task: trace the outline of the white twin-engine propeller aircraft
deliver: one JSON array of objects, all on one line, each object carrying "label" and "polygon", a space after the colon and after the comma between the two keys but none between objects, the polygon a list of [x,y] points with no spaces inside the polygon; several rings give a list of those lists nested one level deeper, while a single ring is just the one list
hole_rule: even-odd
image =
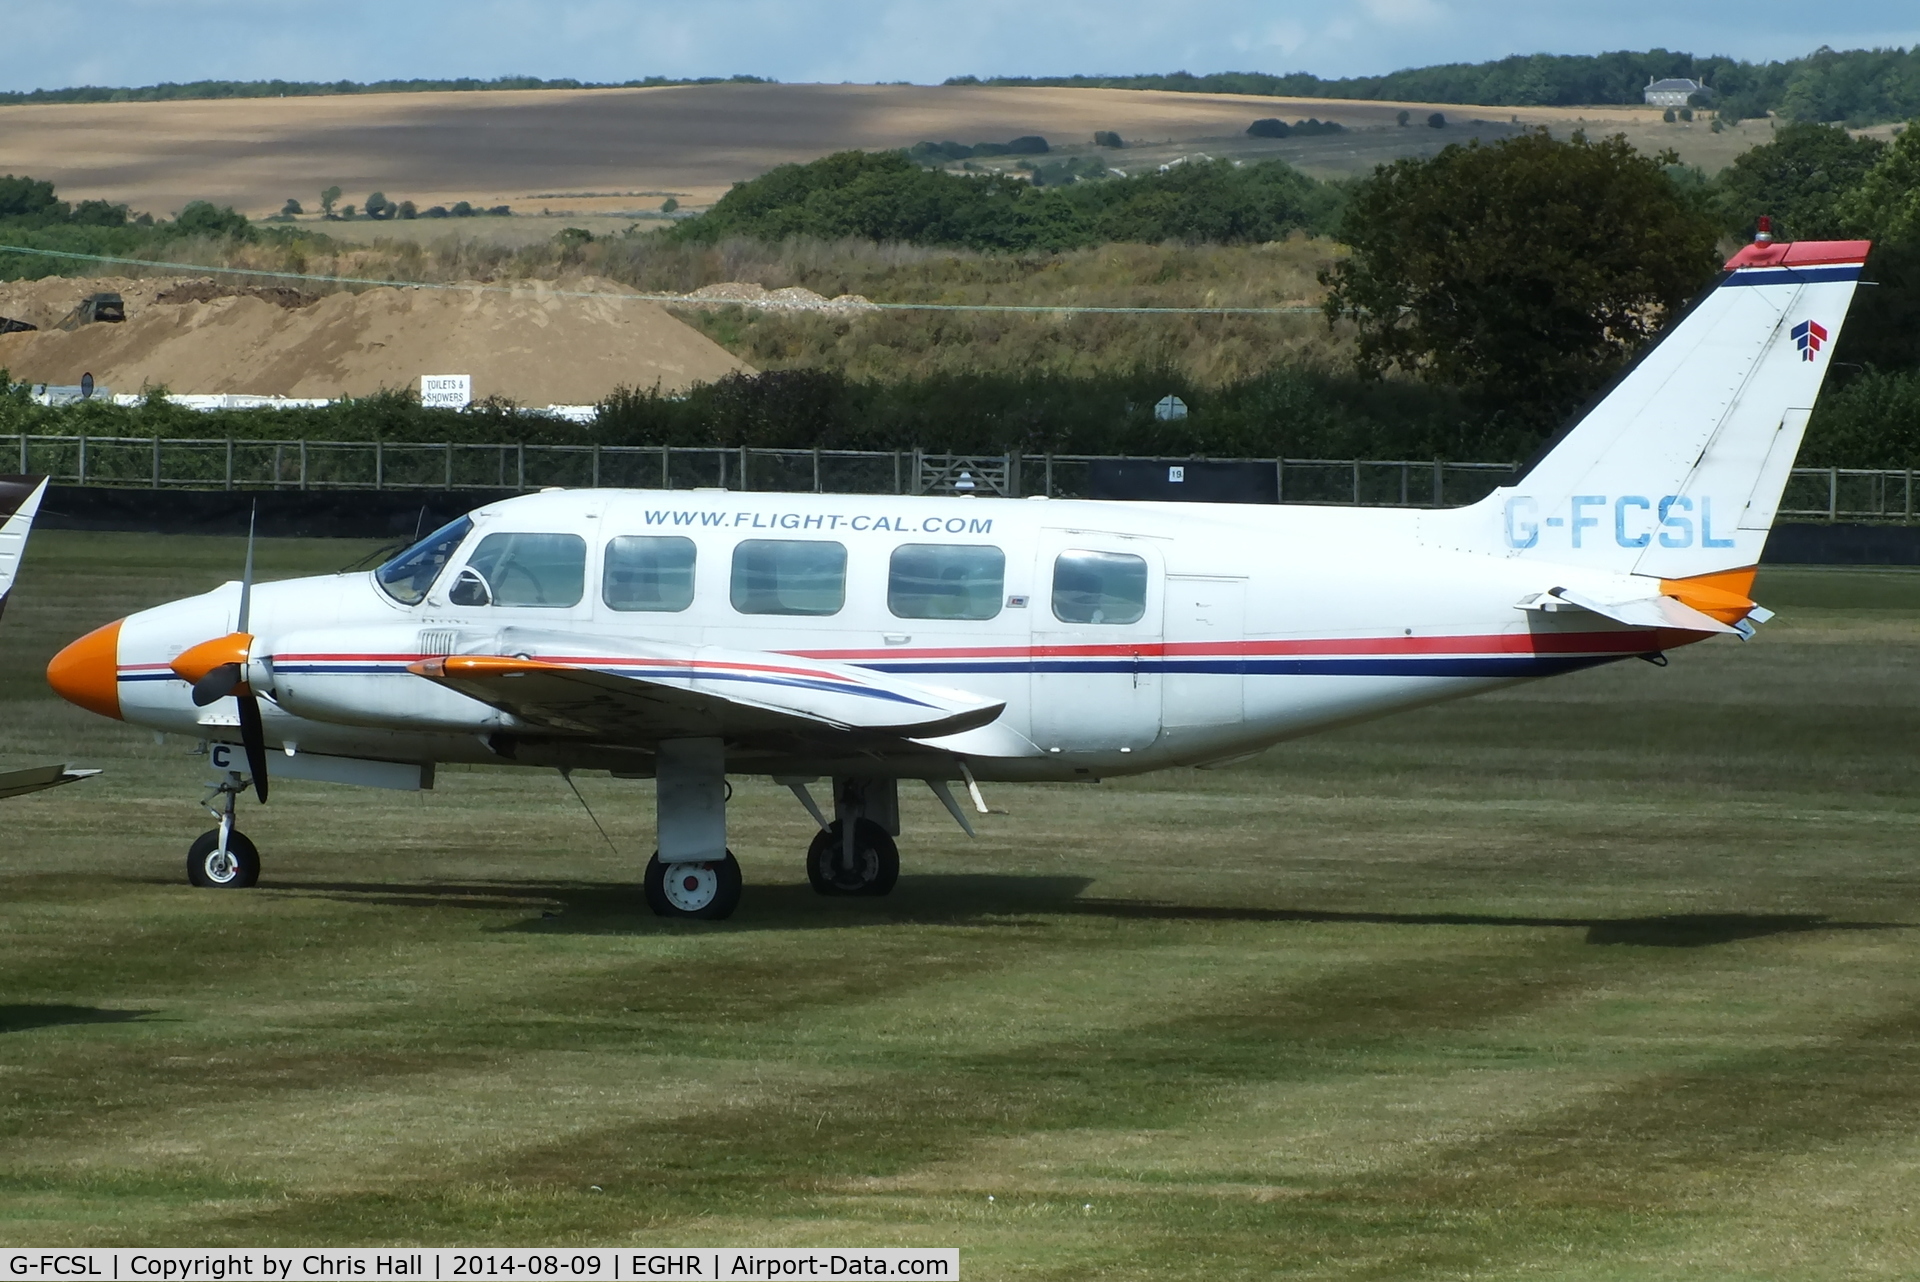
[{"label": "white twin-engine propeller aircraft", "polygon": [[[922,780],[970,833],[954,782],[984,811],[976,781],[1082,780],[1234,758],[1309,732],[1501,686],[1752,630],[1768,614],[1748,598],[1755,568],[1869,247],[1864,241],[1749,245],[1727,264],[1727,274],[1514,484],[1465,509],[1431,510],[596,490],[543,492],[488,505],[435,532],[375,571],[251,585],[251,553],[242,582],[135,614],[72,643],[49,665],[49,681],[64,698],[103,715],[207,741],[223,780],[209,796],[220,824],[192,845],[189,876],[199,886],[248,886],[259,876],[258,852],[233,826],[234,800],[250,783],[264,803],[272,775],[410,788],[431,787],[435,762],[499,763],[657,778],[657,852],[645,871],[649,903],[663,916],[722,918],[737,906],[742,880],[726,840],[727,775],[762,774],[790,787],[820,827],[806,858],[811,881],[822,894],[885,895],[897,879],[898,782]],[[807,788],[831,778],[830,817]]]}]

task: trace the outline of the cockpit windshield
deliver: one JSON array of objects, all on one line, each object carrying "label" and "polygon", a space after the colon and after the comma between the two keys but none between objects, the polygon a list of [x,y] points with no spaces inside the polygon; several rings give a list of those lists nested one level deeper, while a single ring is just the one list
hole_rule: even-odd
[{"label": "cockpit windshield", "polygon": [[374,573],[375,579],[388,594],[403,604],[412,605],[422,601],[449,560],[473,528],[471,519],[464,516],[429,535],[378,568]]}]

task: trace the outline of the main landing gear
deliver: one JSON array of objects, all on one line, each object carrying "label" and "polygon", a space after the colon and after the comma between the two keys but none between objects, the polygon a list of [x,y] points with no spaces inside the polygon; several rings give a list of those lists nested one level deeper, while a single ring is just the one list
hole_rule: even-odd
[{"label": "main landing gear", "polygon": [[821,826],[807,852],[807,869],[810,883],[818,894],[833,896],[883,896],[893,890],[899,875],[899,853],[893,839],[899,832],[897,781],[892,779],[836,778],[833,782],[836,819],[829,825],[812,801],[803,782],[790,782],[789,786]]},{"label": "main landing gear", "polygon": [[219,822],[219,826],[203,834],[191,844],[187,859],[187,875],[190,884],[198,888],[225,889],[250,888],[257,884],[261,867],[259,853],[254,844],[234,827],[235,797],[251,785],[238,771],[227,770],[223,779],[213,785],[203,802]]},{"label": "main landing gear", "polygon": [[738,864],[726,844],[726,805],[729,791],[725,776],[724,742],[720,737],[662,741],[657,754],[657,849],[646,869],[644,884],[649,907],[660,917],[693,920],[718,920],[728,918],[737,908],[743,884]]},{"label": "main landing gear", "polygon": [[719,860],[663,862],[657,852],[650,860],[645,871],[644,885],[647,902],[657,916],[702,920],[719,920],[730,916],[738,905],[742,889],[741,872],[733,854],[728,850]]},{"label": "main landing gear", "polygon": [[[645,892],[649,906],[659,917],[718,921],[731,915],[741,899],[741,870],[726,843],[726,804],[729,798],[723,739],[703,738],[660,742],[656,757],[658,849],[645,869]],[[899,853],[894,839],[900,831],[897,779],[838,777],[833,780],[833,817],[831,823],[807,789],[811,779],[781,778],[820,826],[807,851],[808,879],[817,893],[830,896],[883,896],[892,891],[899,877]],[[945,781],[930,778],[928,785],[969,837],[974,831]],[[958,764],[977,810],[986,811],[964,763]]]}]

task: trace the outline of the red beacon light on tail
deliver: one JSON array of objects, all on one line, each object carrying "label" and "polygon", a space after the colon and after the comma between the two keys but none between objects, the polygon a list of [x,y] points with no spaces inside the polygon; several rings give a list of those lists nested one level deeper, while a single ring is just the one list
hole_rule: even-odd
[{"label": "red beacon light on tail", "polygon": [[1754,244],[1771,244],[1774,240],[1772,229],[1772,221],[1770,215],[1760,215],[1757,220],[1756,231],[1754,238]]}]

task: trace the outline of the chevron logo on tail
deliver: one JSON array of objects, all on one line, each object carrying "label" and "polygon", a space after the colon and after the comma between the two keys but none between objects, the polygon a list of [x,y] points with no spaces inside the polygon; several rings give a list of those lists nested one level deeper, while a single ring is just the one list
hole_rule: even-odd
[{"label": "chevron logo on tail", "polygon": [[1793,328],[1791,333],[1804,361],[1812,361],[1825,343],[1828,337],[1828,330],[1815,321],[1809,320],[1801,323]]}]

